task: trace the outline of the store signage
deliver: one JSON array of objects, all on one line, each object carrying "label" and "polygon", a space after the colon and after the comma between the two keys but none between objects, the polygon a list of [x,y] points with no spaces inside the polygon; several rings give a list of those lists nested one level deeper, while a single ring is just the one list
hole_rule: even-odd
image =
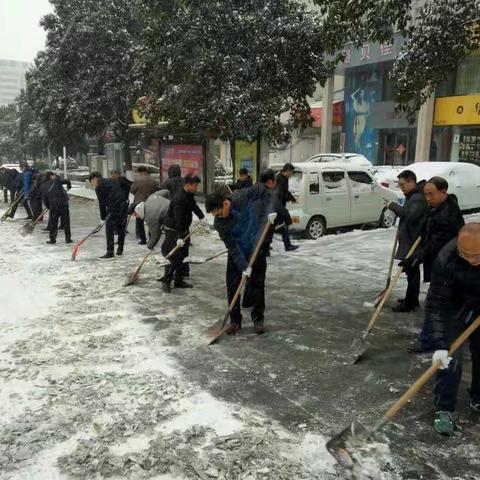
[{"label": "store signage", "polygon": [[[344,101],[334,102],[333,109],[333,113],[332,124],[335,126],[343,126],[344,110]],[[323,107],[315,107],[311,109],[311,115],[313,120],[312,127],[321,127],[322,123]]]},{"label": "store signage", "polygon": [[435,106],[434,121],[434,125],[438,126],[457,125],[480,125],[480,95],[468,95],[466,96],[442,97],[436,99]]}]

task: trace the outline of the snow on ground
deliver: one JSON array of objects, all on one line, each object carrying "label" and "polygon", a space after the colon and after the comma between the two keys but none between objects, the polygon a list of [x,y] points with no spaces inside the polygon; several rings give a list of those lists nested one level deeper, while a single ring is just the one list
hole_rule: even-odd
[{"label": "snow on ground", "polygon": [[[96,258],[104,252],[104,237],[101,232],[82,247],[77,262],[70,262],[70,248],[64,245],[60,233],[57,246],[44,246],[46,236],[39,229],[24,240],[16,233],[21,221],[8,221],[0,226],[0,295],[2,335],[0,341],[0,479],[50,480],[57,479],[130,478],[167,480],[180,479],[280,480],[346,478],[397,480],[397,476],[387,443],[375,444],[377,455],[369,457],[359,472],[342,472],[325,449],[326,438],[305,422],[289,429],[271,417],[267,411],[244,400],[253,383],[232,385],[239,395],[237,401],[222,401],[194,380],[182,357],[199,362],[213,351],[205,346],[204,328],[218,319],[224,306],[212,289],[218,289],[222,299],[224,286],[208,285],[224,276],[224,258],[217,259],[208,267],[198,267],[196,281],[206,288],[164,296],[157,284],[159,258],[148,263],[138,286],[123,288],[126,276],[139,262],[144,252],[130,237],[124,257],[102,263]],[[334,264],[366,282],[378,282],[386,267],[382,261],[367,271],[364,264],[370,258],[383,258],[391,246],[394,231],[354,231],[341,236],[330,235],[317,242],[302,242],[302,248],[292,256],[277,255],[269,267],[269,277],[291,271],[284,293],[293,295],[288,307],[292,315],[300,315],[304,306],[295,302],[295,288],[305,288],[294,274],[316,270]],[[271,370],[260,385],[296,408],[310,422],[315,415],[285,393],[272,357],[264,367]],[[96,210],[90,206],[74,204],[73,236],[79,240],[98,220]],[[213,232],[193,239],[195,256],[208,256],[224,248]],[[273,331],[270,338],[291,344],[300,357],[318,349],[315,345],[298,344],[294,334]],[[213,352],[226,376],[235,369],[249,375],[248,369],[218,349]],[[247,346],[248,337],[240,337],[237,350]],[[199,318],[192,304],[208,313]],[[282,249],[278,238],[274,244],[274,255]],[[336,422],[331,427],[344,427]]]},{"label": "snow on ground", "polygon": [[[291,434],[260,412],[223,402],[186,380],[171,353],[172,348],[161,334],[152,333],[152,323],[157,320],[134,296],[121,287],[128,269],[120,260],[101,263],[94,258],[103,252],[103,236],[98,236],[82,249],[76,263],[69,260],[70,249],[62,243],[61,232],[56,247],[42,245],[47,236],[39,231],[24,239],[16,233],[21,221],[7,221],[0,227],[0,294],[2,335],[0,339],[0,478],[45,480],[75,478],[155,478],[167,480],[177,478],[325,478],[333,472],[333,462],[323,447],[324,439],[307,434]],[[312,464],[303,461],[311,452],[312,441],[321,451]],[[160,312],[164,318],[175,320],[179,310]],[[75,239],[88,230],[74,228]],[[133,265],[138,259],[134,256],[129,260]]]}]

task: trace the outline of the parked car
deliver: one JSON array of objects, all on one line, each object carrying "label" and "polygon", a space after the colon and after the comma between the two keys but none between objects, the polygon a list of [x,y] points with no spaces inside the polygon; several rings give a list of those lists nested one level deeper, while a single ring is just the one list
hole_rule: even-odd
[{"label": "parked car", "polygon": [[22,171],[19,164],[2,164],[1,166],[0,164],[0,168],[5,169],[14,169],[21,173]]},{"label": "parked car", "polygon": [[[337,162],[326,163],[318,162],[294,163],[295,169],[294,175],[290,181],[290,190],[298,202],[289,208],[293,223],[292,230],[303,231],[306,238],[315,239],[322,237],[328,229],[341,227],[375,223],[382,227],[387,228],[393,226],[396,220],[395,214],[389,210],[385,209],[384,200],[397,201],[395,193],[381,186],[375,179],[366,167]],[[279,171],[283,166],[273,164],[272,169]]]},{"label": "parked car", "polygon": [[143,163],[132,163],[133,171],[135,175],[139,166],[142,166],[147,168],[147,172],[153,177],[158,180],[160,180],[160,171],[159,167],[156,166],[151,164]]},{"label": "parked car", "polygon": [[372,163],[364,156],[360,154],[352,153],[321,153],[313,156],[306,160],[306,163],[315,162],[320,162],[324,163],[335,162],[346,163],[346,164],[362,166],[368,167],[372,167]]},{"label": "parked car", "polygon": [[403,170],[412,170],[416,175],[418,181],[424,180],[428,180],[434,176],[439,176],[445,178],[449,184],[449,193],[453,193],[457,196],[460,208],[464,211],[480,209],[480,167],[474,164],[463,162],[418,162],[401,168],[397,171],[390,171],[385,175],[379,174],[377,178],[381,185],[396,192],[399,198],[403,198],[403,194],[398,186],[397,176]]}]

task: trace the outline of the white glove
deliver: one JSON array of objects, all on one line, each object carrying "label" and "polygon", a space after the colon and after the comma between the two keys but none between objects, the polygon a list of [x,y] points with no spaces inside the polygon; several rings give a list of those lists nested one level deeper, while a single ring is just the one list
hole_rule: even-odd
[{"label": "white glove", "polygon": [[272,225],[273,225],[277,217],[277,213],[270,213],[268,216],[268,222]]},{"label": "white glove", "polygon": [[200,224],[207,226],[209,225],[208,219],[205,216],[204,218],[200,220]]},{"label": "white glove", "polygon": [[452,359],[448,354],[448,350],[436,350],[433,355],[432,360],[432,364],[436,363],[437,361],[441,361],[441,365],[440,369],[447,369]]},{"label": "white glove", "polygon": [[183,239],[178,239],[177,242],[177,246],[180,248],[184,247],[185,243]]},{"label": "white glove", "polygon": [[243,273],[242,271],[242,275],[247,276],[245,277],[250,278],[252,273],[252,269],[251,267],[247,267],[247,268]]}]

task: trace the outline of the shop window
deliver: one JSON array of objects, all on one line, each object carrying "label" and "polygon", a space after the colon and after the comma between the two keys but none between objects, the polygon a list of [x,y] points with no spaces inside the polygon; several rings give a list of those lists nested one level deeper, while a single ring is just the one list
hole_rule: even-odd
[{"label": "shop window", "polygon": [[459,65],[457,71],[455,95],[466,95],[480,93],[480,55],[471,55],[462,60]]}]

